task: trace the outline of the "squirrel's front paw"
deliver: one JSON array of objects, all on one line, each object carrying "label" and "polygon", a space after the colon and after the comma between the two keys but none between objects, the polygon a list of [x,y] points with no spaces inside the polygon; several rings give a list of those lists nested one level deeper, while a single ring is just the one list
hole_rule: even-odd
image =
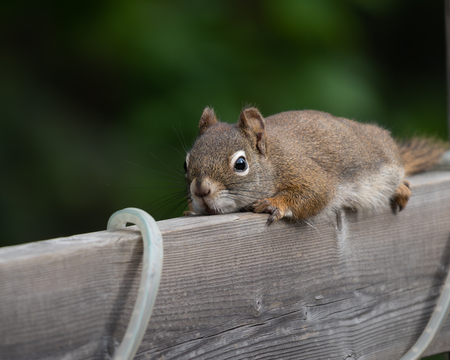
[{"label": "squirrel's front paw", "polygon": [[188,211],[184,211],[183,214],[185,216],[191,216],[198,215],[194,212],[189,210]]},{"label": "squirrel's front paw", "polygon": [[253,207],[255,212],[260,213],[267,213],[271,214],[268,219],[267,223],[269,225],[275,221],[279,220],[285,216],[285,211],[282,207],[278,206],[277,205],[274,200],[275,199],[262,199],[258,201],[253,205]]}]

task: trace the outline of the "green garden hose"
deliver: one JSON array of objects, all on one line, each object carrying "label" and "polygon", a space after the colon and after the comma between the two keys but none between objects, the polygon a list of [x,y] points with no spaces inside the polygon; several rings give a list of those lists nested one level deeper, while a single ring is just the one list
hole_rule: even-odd
[{"label": "green garden hose", "polygon": [[152,217],[142,210],[135,208],[127,208],[116,212],[110,217],[107,227],[108,230],[116,229],[125,227],[127,223],[135,224],[141,232],[144,247],[141,279],[137,297],[130,321],[120,345],[114,355],[114,360],[129,360],[134,357],[138,349],[147,328],[158,290],[162,271],[163,253],[163,247],[162,236],[156,223]]}]

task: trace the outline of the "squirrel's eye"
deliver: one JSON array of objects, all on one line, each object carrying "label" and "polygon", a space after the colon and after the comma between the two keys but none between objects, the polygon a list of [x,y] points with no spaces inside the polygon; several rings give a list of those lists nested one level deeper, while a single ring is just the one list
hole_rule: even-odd
[{"label": "squirrel's eye", "polygon": [[244,157],[239,157],[236,161],[234,167],[235,170],[238,171],[244,171],[246,170],[248,166],[247,162]]},{"label": "squirrel's eye", "polygon": [[240,150],[236,152],[231,156],[230,165],[230,166],[235,175],[241,176],[245,176],[248,174],[250,165],[248,163],[245,155],[245,151],[241,150]]},{"label": "squirrel's eye", "polygon": [[185,160],[184,165],[184,170],[186,174],[187,171],[187,164]]}]

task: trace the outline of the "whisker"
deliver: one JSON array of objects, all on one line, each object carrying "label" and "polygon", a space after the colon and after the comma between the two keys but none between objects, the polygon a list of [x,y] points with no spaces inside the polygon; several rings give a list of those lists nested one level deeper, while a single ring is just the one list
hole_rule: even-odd
[{"label": "whisker", "polygon": [[183,198],[183,194],[179,193],[175,194],[168,194],[157,199],[145,205],[144,208],[148,208],[152,210],[150,211],[156,213],[168,206],[175,200],[180,199],[177,203],[177,204],[182,202],[181,201],[185,202],[185,199]]},{"label": "whisker", "polygon": [[173,146],[169,144],[162,142],[162,144],[164,144],[166,146],[170,147],[178,153],[184,158],[186,157],[186,154],[184,154],[176,148]]},{"label": "whisker", "polygon": [[184,151],[187,153],[188,153],[188,149],[186,143],[184,143],[180,137],[180,135],[179,135],[177,130],[173,125],[172,127],[174,130],[180,142],[181,146],[182,146]]},{"label": "whisker", "polygon": [[164,166],[177,174],[181,176],[184,176],[184,174],[179,172],[176,170],[172,168],[165,163],[159,159],[152,153],[150,153],[154,158]]},{"label": "whisker", "polygon": [[187,143],[184,137],[184,135],[181,127],[181,123],[179,121],[179,127],[181,136],[183,140],[185,148],[188,149]]},{"label": "whisker", "polygon": [[182,213],[181,212],[181,211],[177,209],[180,209],[182,205],[183,206],[183,210],[187,205],[183,198],[183,200],[181,201],[179,201],[164,214],[165,219],[169,215],[173,213],[178,214]]},{"label": "whisker", "polygon": [[179,198],[183,197],[183,199],[186,195],[185,191],[178,191],[174,192],[171,192],[163,195],[154,200],[144,206],[148,206],[157,202],[165,201]]},{"label": "whisker", "polygon": [[[175,179],[180,183],[182,182],[180,178],[182,176],[183,177],[184,177],[184,173],[183,175],[179,173],[177,174],[180,175],[180,177],[176,177],[176,176],[164,173],[139,164],[131,162],[126,160],[125,162],[126,162],[132,165],[143,168],[143,169],[157,173],[161,175],[169,177]],[[167,181],[171,181],[169,180],[164,180]],[[174,170],[173,170],[173,171],[177,172]],[[184,181],[183,182],[184,184]]]},{"label": "whisker", "polygon": [[163,190],[181,189],[185,189],[185,186],[179,185],[176,185],[172,186],[124,186],[122,187],[126,189],[137,190],[150,190],[154,189]]}]

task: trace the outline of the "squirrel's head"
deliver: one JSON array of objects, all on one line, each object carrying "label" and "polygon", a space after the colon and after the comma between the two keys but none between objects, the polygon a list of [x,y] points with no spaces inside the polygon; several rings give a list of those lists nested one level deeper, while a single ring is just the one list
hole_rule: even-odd
[{"label": "squirrel's head", "polygon": [[197,214],[209,214],[228,213],[238,211],[249,206],[257,200],[261,191],[264,168],[267,155],[265,125],[263,117],[256,108],[249,108],[242,111],[238,122],[232,125],[218,121],[213,109],[206,107],[202,115],[199,124],[199,135],[186,158],[185,166],[187,186],[192,209]]}]

